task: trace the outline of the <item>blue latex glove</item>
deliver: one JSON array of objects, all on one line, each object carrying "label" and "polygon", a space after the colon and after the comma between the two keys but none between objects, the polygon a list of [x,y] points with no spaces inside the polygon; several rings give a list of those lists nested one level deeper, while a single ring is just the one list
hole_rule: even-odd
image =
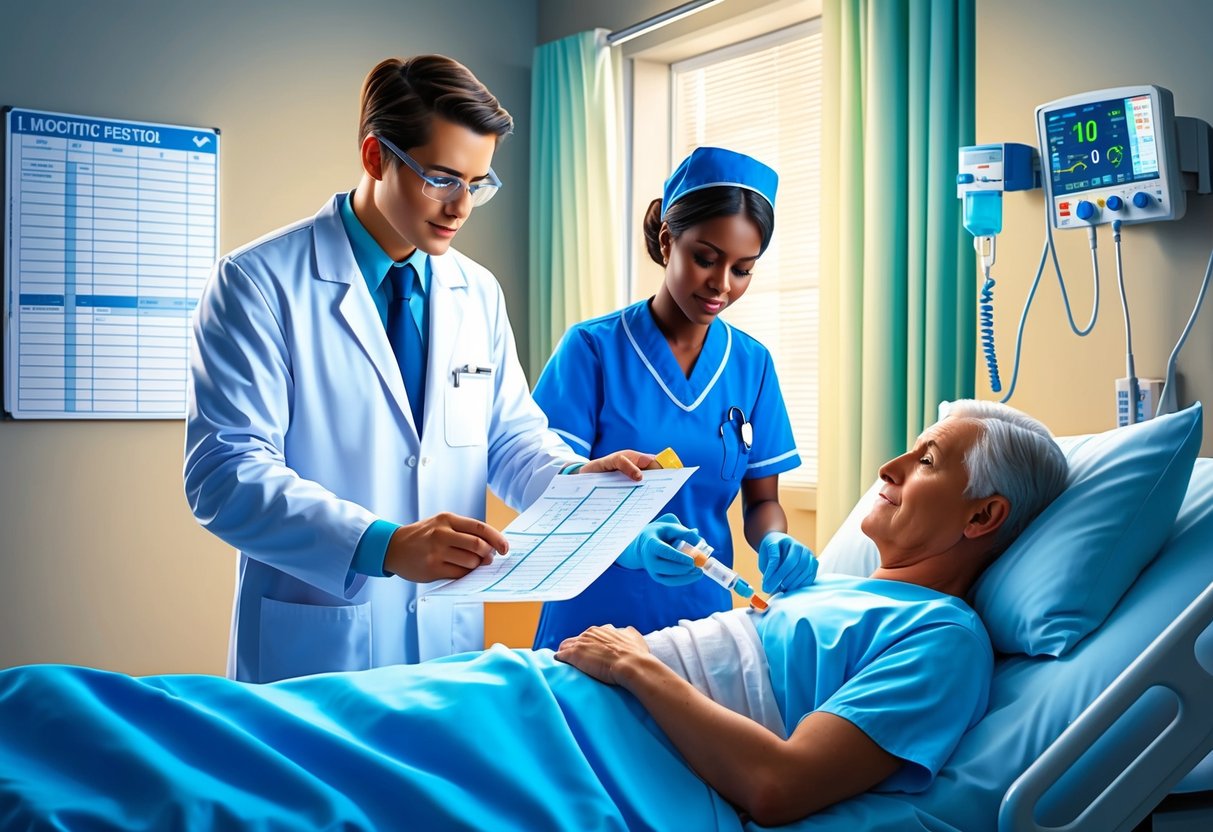
[{"label": "blue latex glove", "polygon": [[759,568],[763,576],[762,589],[765,593],[786,592],[812,584],[815,580],[819,562],[810,549],[783,532],[771,531],[762,539],[758,552]]},{"label": "blue latex glove", "polygon": [[643,569],[657,582],[671,586],[691,584],[702,576],[702,571],[694,565],[693,558],[679,551],[674,547],[681,541],[688,541],[694,545],[700,538],[697,530],[685,528],[674,514],[668,513],[649,523],[618,557],[617,564],[630,569]]}]

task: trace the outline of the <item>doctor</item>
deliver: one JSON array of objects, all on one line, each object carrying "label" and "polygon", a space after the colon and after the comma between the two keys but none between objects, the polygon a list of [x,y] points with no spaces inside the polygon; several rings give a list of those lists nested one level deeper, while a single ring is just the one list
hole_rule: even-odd
[{"label": "doctor", "polygon": [[[433,55],[382,61],[366,78],[362,92],[360,126],[361,181],[352,193],[338,193],[312,217],[279,230],[220,259],[197,308],[193,331],[184,476],[187,497],[198,522],[240,551],[227,675],[240,680],[264,682],[306,674],[408,663],[483,647],[483,605],[426,599],[424,582],[461,576],[509,548],[503,534],[485,523],[486,484],[515,509],[532,503],[555,475],[582,463],[547,426],[520,369],[500,287],[490,272],[449,247],[474,207],[486,203],[502,185],[490,165],[497,143],[512,131],[512,118],[467,68],[449,58]],[[650,457],[627,451],[583,465],[580,472],[619,470],[637,479]]]},{"label": "doctor", "polygon": [[533,391],[553,427],[576,449],[591,456],[629,447],[673,448],[685,465],[700,468],[665,508],[671,514],[650,525],[609,569],[576,598],[543,605],[534,646],[554,648],[593,625],[611,624],[647,632],[730,609],[730,594],[709,580],[675,546],[693,526],[726,565],[733,564],[732,538],[725,512],[741,492],[746,539],[758,553],[765,592],[790,590],[813,581],[817,563],[809,549],[786,534],[786,517],[778,497],[778,475],[801,464],[771,356],[761,342],[721,320],[719,314],[746,294],[755,266],[772,238],[778,177],[773,169],[750,156],[724,148],[698,147],[667,178],[661,199],[652,200],[643,227],[649,257],[665,268],[665,279],[655,296],[608,315],[569,328]]}]

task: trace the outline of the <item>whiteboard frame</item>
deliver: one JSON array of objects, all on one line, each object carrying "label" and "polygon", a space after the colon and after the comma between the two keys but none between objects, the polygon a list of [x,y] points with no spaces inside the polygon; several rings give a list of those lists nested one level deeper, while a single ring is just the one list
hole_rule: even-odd
[{"label": "whiteboard frame", "polygon": [[[116,132],[128,128],[146,131],[172,131],[178,139],[183,132],[201,149],[208,139],[213,142],[215,200],[212,221],[214,247],[210,255],[213,263],[220,254],[221,178],[221,132],[219,128],[132,120],[40,110],[11,106],[2,107],[3,129],[0,133],[0,150],[4,157],[3,232],[0,236],[0,256],[3,260],[3,307],[0,322],[4,331],[0,343],[0,373],[3,377],[3,410],[5,419],[38,420],[173,420],[186,418],[185,403],[179,408],[140,408],[136,399],[136,409],[129,411],[67,410],[66,401],[62,410],[34,410],[19,407],[20,369],[18,291],[21,281],[16,269],[18,241],[12,239],[19,212],[15,201],[17,190],[13,167],[16,144],[27,131],[14,132],[13,115],[23,114],[90,125],[112,126]],[[63,135],[66,139],[81,138],[89,142],[123,144],[138,148],[157,147],[152,143],[91,136]],[[182,277],[189,304],[188,322],[202,290],[201,286],[189,295],[188,276]],[[188,374],[188,353],[182,371]]]}]

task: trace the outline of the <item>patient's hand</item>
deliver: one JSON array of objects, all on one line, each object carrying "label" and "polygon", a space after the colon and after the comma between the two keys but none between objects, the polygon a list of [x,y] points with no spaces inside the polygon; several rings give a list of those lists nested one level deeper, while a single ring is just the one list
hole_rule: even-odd
[{"label": "patient's hand", "polygon": [[634,627],[620,629],[610,625],[592,627],[581,634],[564,640],[555,655],[556,659],[570,664],[598,680],[610,684],[620,684],[623,671],[630,664],[635,664],[653,658],[644,639]]}]

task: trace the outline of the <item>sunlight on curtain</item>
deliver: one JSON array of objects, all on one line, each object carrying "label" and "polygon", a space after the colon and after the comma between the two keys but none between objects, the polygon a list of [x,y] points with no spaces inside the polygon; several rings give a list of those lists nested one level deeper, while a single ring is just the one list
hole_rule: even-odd
[{"label": "sunlight on curtain", "polygon": [[537,378],[568,325],[615,309],[623,279],[620,249],[618,155],[618,52],[605,45],[605,29],[574,35],[536,47],[533,66],[530,177],[529,369],[532,380]]},{"label": "sunlight on curtain", "polygon": [[974,0],[824,0],[824,89],[822,200],[820,479],[817,524],[819,544],[827,541],[888,458],[901,453],[935,416],[938,401],[974,395],[976,281],[971,244],[962,229],[955,189],[958,147],[974,143]]}]

